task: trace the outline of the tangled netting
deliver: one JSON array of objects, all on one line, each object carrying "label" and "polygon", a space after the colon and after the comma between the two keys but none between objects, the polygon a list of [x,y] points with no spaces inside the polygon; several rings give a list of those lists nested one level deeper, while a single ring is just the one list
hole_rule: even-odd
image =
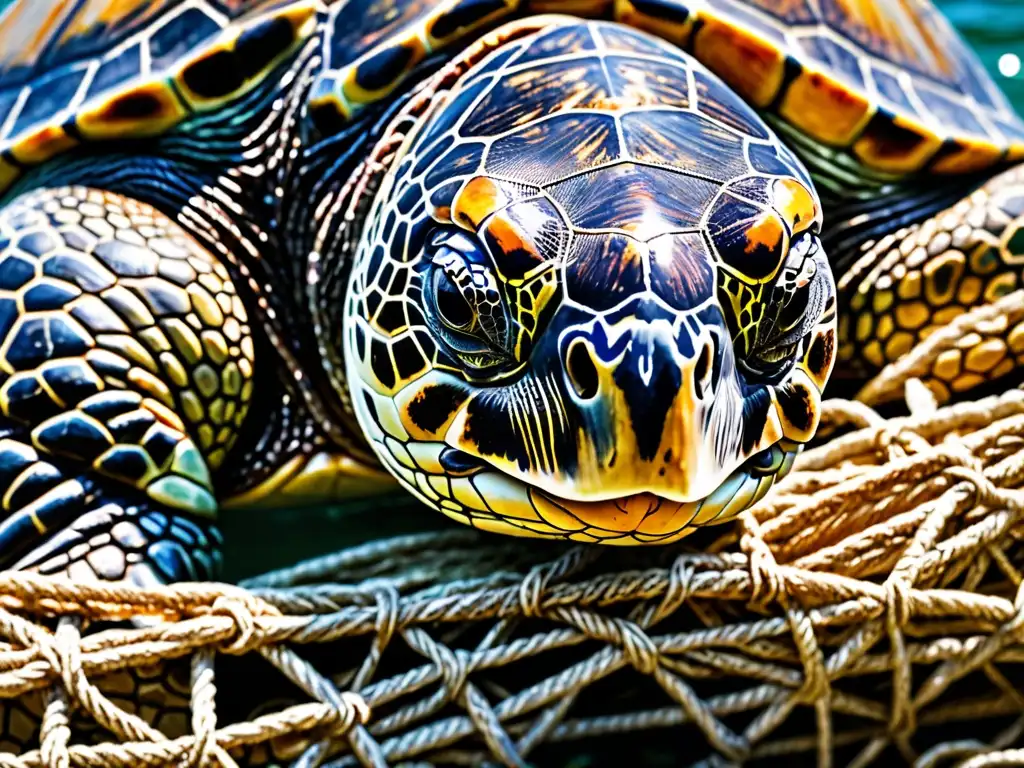
[{"label": "tangled netting", "polygon": [[[474,765],[569,765],[569,756],[606,745],[666,745],[670,765],[793,761],[821,766],[887,764],[988,766],[1024,763],[1024,692],[1017,666],[1024,658],[1024,546],[1024,390],[939,408],[919,379],[932,356],[955,344],[962,330],[936,337],[864,389],[862,401],[828,401],[819,444],[800,457],[796,470],[761,504],[731,525],[708,529],[672,547],[621,549],[515,541],[461,529],[374,542],[239,585],[192,584],[156,589],[77,585],[25,575],[0,573],[0,695],[6,700],[3,727],[32,731],[33,747],[0,756],[0,766],[240,765],[273,762],[299,766]],[[1024,296],[1000,309],[980,311],[975,323],[1018,322]],[[148,705],[126,695],[125,670],[161,693]],[[885,419],[863,401],[878,403],[899,396],[908,403],[901,416]],[[176,665],[184,676],[177,694],[160,681]],[[122,621],[149,616],[143,627]]]}]

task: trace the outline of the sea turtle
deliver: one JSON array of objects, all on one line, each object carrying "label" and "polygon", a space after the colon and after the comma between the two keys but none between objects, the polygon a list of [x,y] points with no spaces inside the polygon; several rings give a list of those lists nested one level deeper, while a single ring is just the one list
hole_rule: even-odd
[{"label": "sea turtle", "polygon": [[[953,29],[926,1],[600,0],[161,0],[14,0],[0,16],[0,399],[0,553],[3,568],[148,584],[213,578],[221,557],[213,519],[219,507],[305,502],[400,485],[440,513],[488,532],[613,544],[659,544],[733,517],[763,496],[816,431],[822,392],[837,357],[845,374],[874,371],[955,315],[1016,288],[1024,255],[1024,179],[1007,166],[1024,156],[1024,126]],[[925,380],[943,400],[1013,371],[1024,350],[1024,328],[998,328],[945,358]]]}]

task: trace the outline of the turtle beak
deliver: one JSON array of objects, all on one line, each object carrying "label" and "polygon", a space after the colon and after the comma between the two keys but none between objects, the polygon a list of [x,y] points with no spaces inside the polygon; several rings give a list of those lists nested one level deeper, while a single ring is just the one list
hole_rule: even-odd
[{"label": "turtle beak", "polygon": [[[610,326],[596,321],[584,329],[565,334],[560,344],[560,358],[567,391],[583,423],[575,481],[577,490],[559,488],[555,493],[582,493],[590,499],[646,492],[679,501],[696,501],[709,496],[744,460],[775,443],[782,434],[769,418],[763,421],[758,435],[745,435],[745,400],[724,326],[648,317],[639,311]],[[765,396],[766,411],[771,399]]]}]

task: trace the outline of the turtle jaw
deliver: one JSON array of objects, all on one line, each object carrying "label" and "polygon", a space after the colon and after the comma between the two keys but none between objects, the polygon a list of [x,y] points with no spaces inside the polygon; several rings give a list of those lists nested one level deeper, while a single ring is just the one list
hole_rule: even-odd
[{"label": "turtle jaw", "polygon": [[651,492],[640,492],[616,498],[593,500],[567,499],[508,475],[461,451],[449,450],[446,462],[460,471],[476,490],[487,509],[481,510],[466,508],[466,497],[458,492],[459,485],[452,485],[456,498],[449,501],[462,507],[458,513],[444,503],[425,501],[453,519],[488,531],[530,537],[559,535],[571,540],[614,545],[667,544],[681,539],[702,527],[728,522],[761,500],[776,483],[788,475],[802,446],[791,441],[783,440],[746,460],[704,498],[692,501],[673,500]]}]

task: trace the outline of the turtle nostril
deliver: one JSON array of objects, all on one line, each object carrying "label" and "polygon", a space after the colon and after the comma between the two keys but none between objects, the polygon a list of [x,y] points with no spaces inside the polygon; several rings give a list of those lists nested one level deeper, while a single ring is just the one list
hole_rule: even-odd
[{"label": "turtle nostril", "polygon": [[596,396],[599,387],[598,372],[585,343],[577,339],[570,344],[566,358],[566,375],[578,397],[585,400],[589,400]]},{"label": "turtle nostril", "polygon": [[694,378],[695,394],[699,399],[703,399],[707,390],[711,387],[713,383],[710,379],[713,358],[712,343],[703,343],[697,362],[694,367]]}]

